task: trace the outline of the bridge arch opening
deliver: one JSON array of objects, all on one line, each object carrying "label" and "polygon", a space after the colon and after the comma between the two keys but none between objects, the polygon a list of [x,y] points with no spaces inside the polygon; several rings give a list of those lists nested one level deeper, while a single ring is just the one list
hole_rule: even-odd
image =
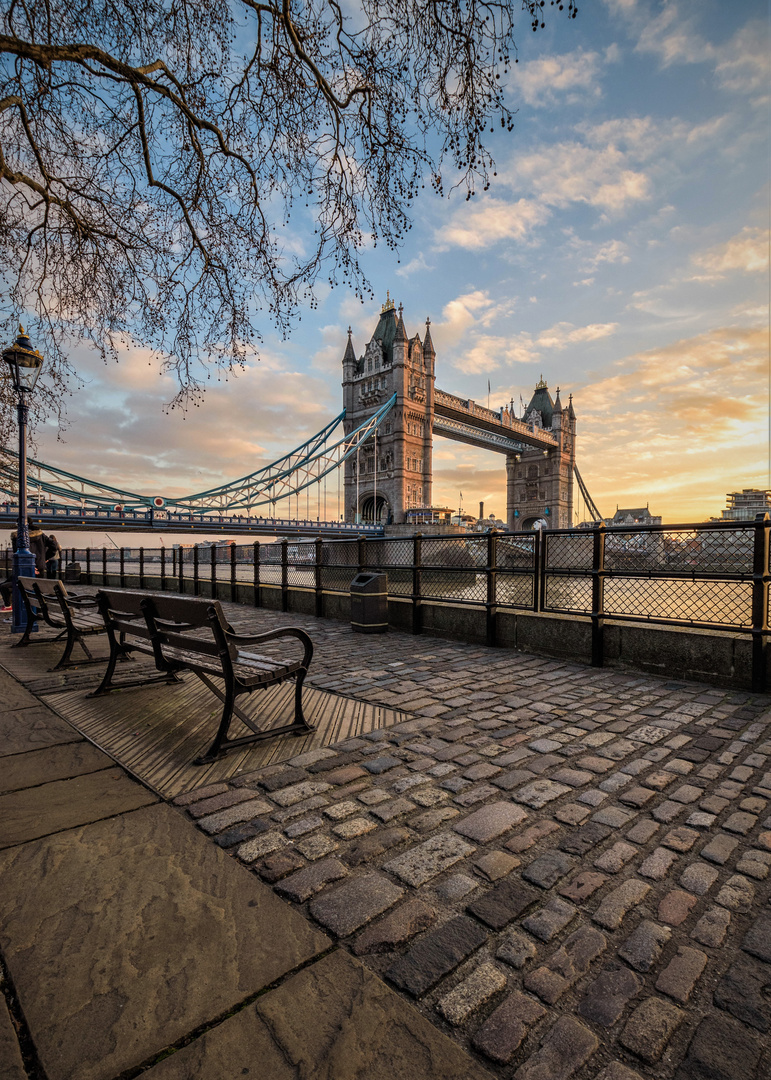
[{"label": "bridge arch opening", "polygon": [[361,520],[366,523],[379,523],[384,524],[389,521],[390,507],[387,499],[378,493],[376,499],[373,495],[366,496],[362,499],[360,507]]}]

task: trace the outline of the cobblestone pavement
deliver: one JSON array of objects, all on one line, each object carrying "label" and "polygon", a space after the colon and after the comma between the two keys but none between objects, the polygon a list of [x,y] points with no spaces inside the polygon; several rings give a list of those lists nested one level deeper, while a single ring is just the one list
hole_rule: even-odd
[{"label": "cobblestone pavement", "polygon": [[308,627],[316,645],[312,685],[406,710],[414,719],[180,797],[176,801],[203,831],[374,970],[496,1075],[523,1080],[636,1080],[639,1076],[679,1080],[767,1080],[771,1073],[768,1033],[771,1022],[771,700],[767,697],[598,669],[511,652],[398,634],[357,636],[344,624],[226,606],[238,627],[292,623]]}]

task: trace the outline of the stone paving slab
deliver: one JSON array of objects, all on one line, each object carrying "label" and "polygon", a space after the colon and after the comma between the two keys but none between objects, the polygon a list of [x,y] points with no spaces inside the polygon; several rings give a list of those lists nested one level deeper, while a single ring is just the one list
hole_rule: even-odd
[{"label": "stone paving slab", "polygon": [[108,1080],[144,1062],[323,952],[330,941],[256,878],[234,862],[167,805],[159,804],[28,843],[0,853],[0,945],[48,1080]]},{"label": "stone paving slab", "polygon": [[32,788],[13,792],[0,796],[0,849],[27,842],[47,835],[146,806],[157,801],[157,796],[129,777],[118,766],[69,779],[55,781]]},{"label": "stone paving slab", "polygon": [[4,686],[0,691],[0,700],[4,701],[0,714],[0,758],[25,752],[48,746],[82,741],[82,736],[71,726],[33,698],[33,704],[16,707],[8,705],[4,700]]},{"label": "stone paving slab", "polygon": [[8,1010],[4,1001],[0,1001],[0,1076],[5,1080],[28,1080],[22,1057],[16,1032],[12,1023]]},{"label": "stone paving slab", "polygon": [[27,689],[23,686],[8,672],[0,667],[0,696],[4,705],[4,711],[14,711],[22,709],[39,707],[39,700]]},{"label": "stone paving slab", "polygon": [[81,741],[48,747],[7,757],[0,762],[0,792],[4,793],[34,787],[44,783],[67,779],[113,767],[114,761],[87,741]]},{"label": "stone paving slab", "polygon": [[257,1075],[270,1080],[427,1080],[489,1080],[491,1075],[362,965],[343,952],[338,951],[310,966],[203,1036],[143,1074],[150,1080],[220,1080],[224,1078]]}]

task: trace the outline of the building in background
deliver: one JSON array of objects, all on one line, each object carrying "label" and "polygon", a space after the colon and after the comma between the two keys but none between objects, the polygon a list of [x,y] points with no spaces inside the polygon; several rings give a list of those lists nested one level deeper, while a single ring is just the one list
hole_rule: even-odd
[{"label": "building in background", "polygon": [[744,489],[739,492],[727,492],[727,507],[722,512],[720,520],[745,521],[752,521],[760,514],[771,513],[771,489]]}]

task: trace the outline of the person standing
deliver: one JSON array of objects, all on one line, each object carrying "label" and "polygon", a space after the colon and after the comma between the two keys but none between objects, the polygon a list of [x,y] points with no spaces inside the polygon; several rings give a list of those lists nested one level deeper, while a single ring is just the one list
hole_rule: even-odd
[{"label": "person standing", "polygon": [[58,575],[62,550],[57,538],[52,533],[46,537],[47,542],[46,547],[46,574],[48,578],[56,579]]},{"label": "person standing", "polygon": [[[35,557],[35,574],[45,578],[46,572],[47,550],[49,539],[36,522],[30,517],[28,521],[29,537],[29,550]],[[11,541],[14,553],[17,549],[18,543],[17,532],[12,532]]]}]

